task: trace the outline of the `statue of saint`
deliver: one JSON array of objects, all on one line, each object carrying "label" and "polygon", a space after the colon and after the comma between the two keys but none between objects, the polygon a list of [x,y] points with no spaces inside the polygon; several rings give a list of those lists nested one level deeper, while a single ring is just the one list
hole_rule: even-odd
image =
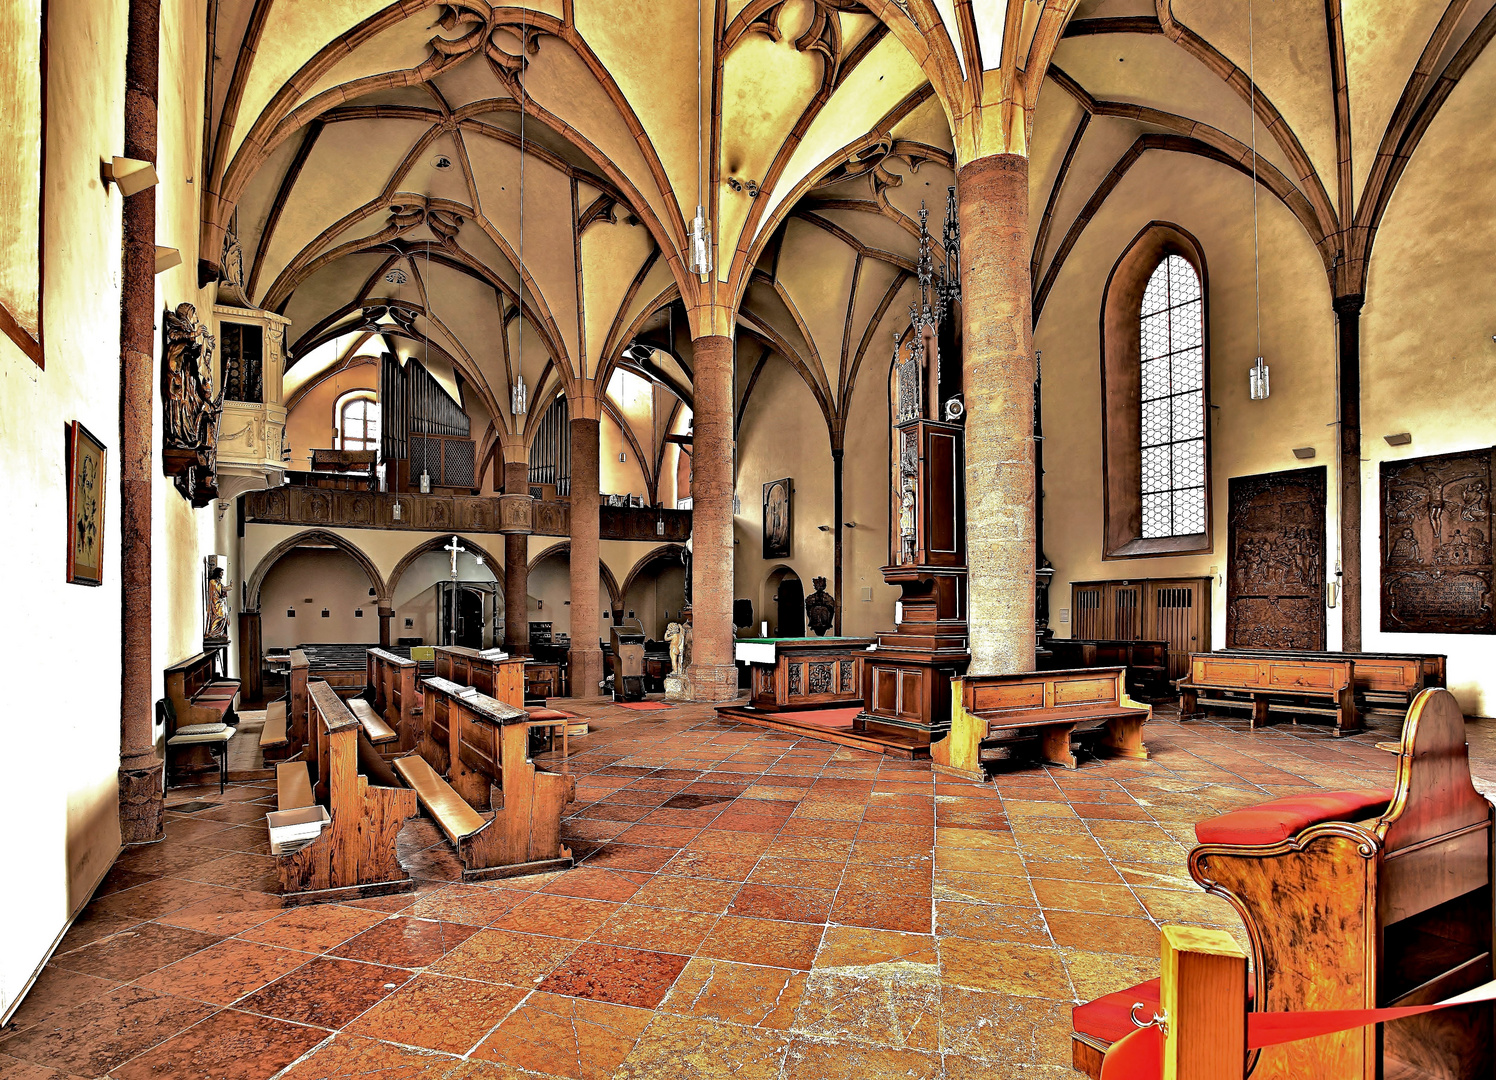
[{"label": "statue of saint", "polygon": [[224,568],[220,566],[213,566],[209,573],[207,588],[207,617],[205,623],[204,638],[208,640],[227,640],[229,630],[229,589]]},{"label": "statue of saint", "polygon": [[916,529],[915,520],[915,497],[912,484],[909,478],[905,476],[901,500],[900,511],[901,563],[912,563],[914,559]]},{"label": "statue of saint", "polygon": [[689,660],[688,656],[692,635],[692,629],[689,623],[669,622],[664,638],[669,645],[672,675],[683,675]]},{"label": "statue of saint", "polygon": [[163,405],[165,416],[165,445],[170,448],[195,449],[211,442],[217,407],[213,392],[212,361],[214,337],[197,318],[195,305],[183,302],[174,310],[167,309],[164,316]]},{"label": "statue of saint", "polygon": [[821,576],[813,578],[814,591],[805,601],[808,626],[819,636],[824,636],[833,625],[836,606],[834,597],[826,591],[826,578]]}]

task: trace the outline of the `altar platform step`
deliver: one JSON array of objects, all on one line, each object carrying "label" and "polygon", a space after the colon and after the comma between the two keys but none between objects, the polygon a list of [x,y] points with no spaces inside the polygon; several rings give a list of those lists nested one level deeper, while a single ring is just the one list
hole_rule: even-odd
[{"label": "altar platform step", "polygon": [[908,760],[927,760],[930,756],[928,739],[915,732],[855,731],[852,726],[853,719],[861,711],[859,707],[770,712],[730,705],[717,707],[716,711],[724,721],[746,724],[837,744]]}]

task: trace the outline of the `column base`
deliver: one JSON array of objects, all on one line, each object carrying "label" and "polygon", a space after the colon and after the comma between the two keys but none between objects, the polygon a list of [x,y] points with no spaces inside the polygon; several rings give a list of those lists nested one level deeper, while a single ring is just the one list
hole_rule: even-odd
[{"label": "column base", "polygon": [[688,685],[683,699],[698,702],[720,702],[736,700],[738,694],[738,676],[736,664],[710,665],[694,663],[687,667],[686,678]]},{"label": "column base", "polygon": [[596,697],[604,692],[598,687],[604,677],[603,656],[601,649],[583,650],[572,649],[569,654],[570,669],[569,673],[570,685],[570,696],[576,698],[585,698]]},{"label": "column base", "polygon": [[119,817],[122,843],[126,845],[156,842],[164,838],[163,806],[164,800],[164,763],[158,760],[144,768],[119,769]]}]

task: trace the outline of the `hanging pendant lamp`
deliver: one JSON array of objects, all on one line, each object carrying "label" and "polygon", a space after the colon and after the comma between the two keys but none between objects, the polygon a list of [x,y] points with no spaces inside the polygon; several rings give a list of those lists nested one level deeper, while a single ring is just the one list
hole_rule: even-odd
[{"label": "hanging pendant lamp", "polygon": [[697,30],[698,60],[697,72],[698,124],[698,153],[697,157],[698,201],[696,216],[690,224],[689,237],[689,271],[698,277],[703,284],[708,283],[712,269],[712,237],[704,206],[704,186],[705,177],[703,139],[703,116],[701,86],[703,77],[701,0],[697,0],[698,25]]}]

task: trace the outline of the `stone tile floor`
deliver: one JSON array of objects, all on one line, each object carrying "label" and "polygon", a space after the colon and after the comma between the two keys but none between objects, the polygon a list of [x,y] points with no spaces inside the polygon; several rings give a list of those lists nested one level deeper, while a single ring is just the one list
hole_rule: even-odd
[{"label": "stone tile floor", "polygon": [[[986,785],[946,782],[924,765],[719,721],[705,706],[639,713],[596,702],[581,706],[594,730],[571,745],[579,792],[565,827],[579,865],[562,873],[463,886],[458,861],[429,820],[413,819],[401,836],[402,859],[421,883],[416,893],[344,904],[281,909],[263,819],[274,784],[244,783],[170,792],[169,804],[211,803],[193,813],[170,811],[164,842],[124,852],[0,1038],[0,1077],[33,1080],[107,1076],[120,1078],[466,1080],[655,1078],[1005,1078],[1063,1080],[1069,1070],[1069,1013],[1074,1003],[1155,975],[1160,922],[1221,926],[1245,938],[1232,910],[1191,883],[1184,865],[1197,818],[1290,792],[1390,782],[1395,759],[1373,745],[1396,735],[1392,724],[1340,741],[1319,728],[1284,725],[1254,734],[1235,722],[1178,725],[1163,708],[1148,731],[1152,760],[1009,772]],[[1471,723],[1475,772],[1496,777],[1496,721]]]}]

